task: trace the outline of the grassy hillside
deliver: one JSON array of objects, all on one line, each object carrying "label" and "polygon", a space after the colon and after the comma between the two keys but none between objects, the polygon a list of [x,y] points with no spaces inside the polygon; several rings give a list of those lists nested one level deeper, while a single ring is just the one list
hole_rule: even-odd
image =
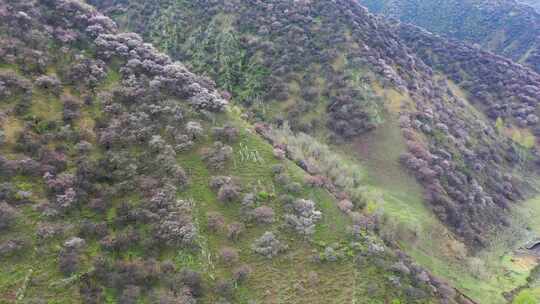
[{"label": "grassy hillside", "polygon": [[[425,57],[410,50],[397,35],[402,33],[383,21],[375,18],[353,1],[342,1],[328,6],[318,1],[307,3],[282,1],[255,4],[244,2],[209,4],[205,2],[144,2],[134,0],[126,2],[96,1],[92,2],[115,17],[122,27],[137,31],[177,58],[183,60],[198,72],[211,76],[220,88],[227,90],[238,104],[248,109],[246,116],[253,122],[262,121],[279,125],[287,122],[292,130],[307,133],[330,145],[342,145],[366,136],[378,128],[387,128],[386,120],[393,121],[394,138],[402,136],[406,149],[400,151],[400,163],[421,183],[426,200],[439,219],[444,222],[470,246],[479,247],[486,245],[485,232],[500,226],[500,219],[509,215],[504,209],[523,198],[525,187],[517,175],[511,178],[494,172],[511,172],[517,167],[532,169],[519,163],[520,149],[513,147],[506,137],[496,131],[495,121],[470,108],[463,108],[461,98],[452,91],[445,80],[437,78],[424,61]],[[407,104],[393,103],[393,116],[386,115],[385,92],[406,96]],[[484,87],[488,79],[481,79],[479,73],[485,69],[479,56],[477,65],[472,66],[470,76]],[[499,88],[493,102],[505,102],[510,88]],[[524,109],[531,93],[523,92],[516,100]],[[523,88],[525,79],[517,78],[513,82]],[[499,186],[504,183],[510,188],[506,191]],[[445,71],[450,79],[455,79],[450,71]]]},{"label": "grassy hillside", "polygon": [[119,32],[113,22],[82,2],[73,0],[19,2],[0,0],[0,141],[0,302],[5,303],[440,303],[457,303],[459,296],[454,289],[415,263],[407,256],[392,249],[376,234],[376,218],[332,190],[337,181],[319,182],[320,176],[286,153],[286,148],[272,145],[248,122],[240,109],[227,103],[227,93],[219,94],[210,79],[196,75],[147,44],[136,34]]},{"label": "grassy hillside", "polygon": [[[513,247],[505,243],[502,248],[491,237],[511,225],[512,207],[533,192],[524,173],[536,167],[527,142],[507,134],[516,131],[512,113],[506,113],[504,128],[498,128],[496,119],[462,87],[458,75],[469,81],[469,88],[479,87],[474,93],[488,92],[493,103],[507,103],[509,93],[517,96],[515,103],[526,108],[526,99],[535,94],[523,91],[527,81],[537,87],[535,73],[513,65],[505,70],[499,57],[484,63],[484,55],[468,50],[452,53],[454,46],[437,48],[434,43],[407,48],[408,38],[423,37],[415,31],[409,31],[411,37],[401,37],[400,29],[370,15],[350,0],[330,4],[324,1],[219,2],[153,1],[127,1],[91,1],[118,21],[121,27],[136,31],[176,58],[181,59],[196,71],[211,76],[219,87],[231,94],[233,102],[246,111],[242,115],[253,123],[264,122],[264,128],[258,130],[298,164],[317,176],[323,185],[337,196],[350,199],[357,211],[376,219],[380,223],[375,230],[388,243],[400,248],[433,272],[449,280],[467,295],[482,303],[505,303],[504,294],[522,285],[533,264],[508,275],[507,269],[514,267],[506,255],[512,253]],[[463,64],[459,69],[434,69],[449,62]],[[447,60],[437,60],[440,49],[454,55]],[[508,69],[523,77],[502,76]],[[466,67],[466,60],[459,60],[462,53],[474,63]],[[509,192],[501,191],[503,183],[509,187]],[[513,94],[509,86],[523,93]],[[481,264],[485,255],[486,265]]]}]

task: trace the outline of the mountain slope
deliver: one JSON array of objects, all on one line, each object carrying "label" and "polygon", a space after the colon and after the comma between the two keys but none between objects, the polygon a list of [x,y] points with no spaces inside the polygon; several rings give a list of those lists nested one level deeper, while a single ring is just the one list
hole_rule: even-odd
[{"label": "mountain slope", "polygon": [[359,214],[345,199],[340,205],[332,193],[312,176],[257,135],[261,130],[245,122],[237,108],[231,107],[209,79],[198,76],[144,42],[137,34],[119,32],[113,22],[86,4],[75,0],[13,1],[1,0],[0,5],[0,140],[0,303],[11,303],[278,303],[463,303],[456,291],[414,263],[405,255],[387,247],[374,232],[374,218]]},{"label": "mountain slope", "polygon": [[[214,302],[367,303],[470,303],[461,292],[483,303],[503,303],[533,282],[535,263],[526,263],[504,250],[495,266],[484,265],[476,253],[508,233],[525,230],[512,220],[521,200],[533,195],[538,166],[535,143],[537,75],[529,69],[443,39],[439,42],[457,53],[437,48],[437,37],[389,23],[370,14],[353,1],[91,1],[129,30],[135,30],[196,72],[210,76],[222,91],[218,94],[209,78],[197,76],[152,48],[137,35],[117,32],[114,22],[75,0],[45,0],[37,2],[1,1],[3,90],[6,95],[4,129],[2,208],[2,254],[1,293],[6,299],[43,297],[51,301],[122,302]],[[457,292],[418,264],[454,283],[461,291]]]},{"label": "mountain slope", "polygon": [[[537,127],[538,108],[535,102],[538,76],[535,72],[504,59],[415,29],[407,37],[405,28],[374,16],[352,1],[94,1],[94,5],[114,17],[121,27],[136,31],[198,72],[209,76],[232,96],[232,101],[246,110],[244,116],[253,122],[264,122],[260,128],[278,150],[286,150],[305,169],[333,181],[335,190],[352,201],[356,209],[365,214],[382,214],[385,220],[379,233],[435,272],[450,280],[464,292],[482,303],[505,303],[516,288],[524,285],[536,263],[525,264],[511,253],[527,235],[524,221],[514,220],[514,212],[522,200],[534,194],[538,168],[537,139],[533,134]],[[482,247],[496,262],[489,266]],[[415,46],[415,37],[427,44]],[[437,48],[437,38],[446,49]],[[335,165],[335,158],[341,159],[342,165]],[[450,60],[456,63],[445,67]]]},{"label": "mountain slope", "polygon": [[479,45],[484,49],[488,50],[529,66],[539,73],[540,69],[540,42],[539,38],[540,30],[540,14],[529,6],[521,4],[513,0],[493,1],[475,0],[471,1],[463,0],[442,1],[396,0],[360,0],[359,3],[368,7],[371,12],[377,13],[419,26],[437,34]]},{"label": "mountain slope", "polygon": [[[540,75],[531,70],[502,57],[477,49],[466,44],[455,41],[449,41],[429,33],[419,28],[405,24],[396,24],[396,29],[402,39],[410,48],[414,49],[421,58],[435,70],[446,74],[453,81],[468,93],[468,98],[492,120],[503,119],[506,125],[513,125],[523,130],[527,130],[537,137],[540,133],[538,127],[538,100],[540,96]],[[528,143],[531,147],[535,145],[535,139]]]},{"label": "mountain slope", "polygon": [[[342,1],[329,4],[317,1],[303,2],[277,1],[270,3],[240,1],[228,3],[184,2],[134,1],[116,3],[93,1],[111,14],[122,12],[117,19],[123,26],[138,31],[199,72],[209,74],[221,88],[228,89],[235,100],[250,107],[252,118],[280,123],[285,119],[294,130],[305,131],[327,138],[332,142],[346,142],[380,126],[386,121],[401,121],[394,126],[402,129],[409,154],[403,154],[401,159],[406,167],[410,167],[424,187],[426,197],[435,213],[470,244],[484,244],[483,233],[501,226],[506,208],[525,194],[519,180],[497,172],[512,172],[515,167],[528,168],[515,156],[522,151],[496,130],[494,122],[485,118],[452,92],[443,75],[442,79],[402,42],[396,31],[382,20],[375,18],[354,2]],[[378,87],[385,91],[397,90],[398,102],[392,110],[385,106],[386,101],[376,94]]]}]

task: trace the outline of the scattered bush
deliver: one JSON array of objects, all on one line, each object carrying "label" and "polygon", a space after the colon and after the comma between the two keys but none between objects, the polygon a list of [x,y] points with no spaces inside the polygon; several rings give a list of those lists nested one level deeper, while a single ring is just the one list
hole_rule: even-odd
[{"label": "scattered bush", "polygon": [[285,167],[282,165],[280,164],[276,164],[278,165],[273,165],[271,169],[273,174],[276,175],[280,174],[284,172],[285,172]]},{"label": "scattered bush", "polygon": [[289,175],[285,173],[279,173],[281,174],[276,174],[274,177],[274,181],[280,185],[284,186],[288,191],[287,186],[291,183],[291,179]]},{"label": "scattered bush", "polygon": [[6,203],[4,202],[0,202],[0,231],[4,230],[12,226],[16,219],[16,213],[15,209]]},{"label": "scattered bush", "polygon": [[24,248],[25,244],[26,243],[22,240],[18,239],[12,239],[0,243],[0,257],[3,257],[11,255]]},{"label": "scattered bush", "polygon": [[105,78],[106,74],[106,66],[105,62],[88,58],[80,57],[75,64],[69,66],[65,72],[64,70],[64,77],[68,83],[80,86],[84,85],[84,86],[93,88],[97,86],[99,82]]},{"label": "scattered bush", "polygon": [[238,200],[239,198],[240,193],[239,192],[239,188],[233,184],[224,184],[219,190],[217,196],[218,200],[225,203],[232,202]]},{"label": "scattered bush", "polygon": [[62,236],[65,230],[63,226],[61,225],[44,222],[45,223],[39,223],[36,231],[36,235],[38,240],[41,241],[60,236]]},{"label": "scattered bush", "polygon": [[225,219],[222,214],[215,212],[211,212],[207,214],[208,222],[208,228],[210,231],[217,232],[222,230],[225,226]]},{"label": "scattered bush", "polygon": [[108,231],[107,228],[107,223],[104,222],[100,223],[94,223],[88,220],[83,220],[80,225],[79,232],[79,234],[83,237],[95,237],[102,238],[106,236]]},{"label": "scattered bush", "polygon": [[233,274],[233,278],[236,283],[241,283],[247,280],[248,276],[251,274],[252,270],[247,264],[244,264],[234,269]]},{"label": "scattered bush", "polygon": [[351,212],[354,207],[353,203],[349,200],[345,199],[346,200],[342,200],[338,203],[338,207],[342,212],[347,213]]},{"label": "scattered bush", "polygon": [[227,226],[227,235],[230,240],[234,241],[238,241],[241,235],[245,229],[243,224],[238,222],[233,222]]},{"label": "scattered bush", "polygon": [[78,237],[72,237],[64,242],[64,248],[74,250],[79,250],[83,249],[86,245],[86,241],[85,240]]},{"label": "scattered bush", "polygon": [[56,195],[55,202],[55,206],[56,210],[60,211],[65,212],[74,206],[77,200],[77,195],[74,189],[72,188],[67,188],[64,193]]},{"label": "scattered bush", "polygon": [[170,246],[193,246],[197,236],[197,232],[196,228],[192,222],[190,216],[184,215],[177,212],[171,212],[165,217],[159,225],[155,228],[154,233],[155,238]]},{"label": "scattered bush", "polygon": [[196,297],[201,297],[203,294],[203,282],[202,278],[200,274],[194,271],[186,269],[185,269],[181,271],[181,281],[184,285],[188,287],[192,295]]},{"label": "scattered bush", "polygon": [[186,133],[190,136],[192,140],[196,140],[202,136],[204,132],[204,130],[202,126],[199,122],[191,121],[187,123],[185,129],[186,129]]},{"label": "scattered bush", "polygon": [[15,150],[32,156],[37,156],[40,149],[40,144],[33,135],[33,133],[30,128],[26,128],[17,136],[15,144]]},{"label": "scattered bush", "polygon": [[100,275],[105,273],[105,281],[107,285],[119,289],[127,289],[131,285],[135,286],[148,287],[156,283],[159,277],[159,266],[155,260],[151,259],[144,260],[139,258],[134,258],[130,260],[118,260],[112,265],[102,265],[95,265],[97,270],[99,267]]},{"label": "scattered bush", "polygon": [[119,233],[115,236],[109,235],[100,240],[100,244],[103,249],[107,251],[112,251],[119,252],[127,250],[131,246],[135,245],[139,242],[140,238],[138,233],[132,229],[128,228],[126,231]]},{"label": "scattered bush", "polygon": [[20,116],[22,116],[28,114],[30,108],[32,103],[32,99],[31,94],[29,91],[28,93],[24,94],[18,101],[14,108],[16,114]]},{"label": "scattered bush", "polygon": [[266,231],[260,238],[256,240],[252,246],[252,249],[257,253],[267,258],[272,258],[276,256],[280,253],[288,249],[288,247],[286,244],[282,244],[275,236],[272,232]]},{"label": "scattered bush", "polygon": [[316,187],[320,188],[326,185],[327,182],[326,177],[325,177],[321,175],[306,175],[306,176],[304,180],[305,184],[311,187]]},{"label": "scattered bush", "polygon": [[223,185],[228,184],[234,184],[233,178],[228,176],[212,176],[209,184],[210,188],[214,190],[215,191],[219,190]]},{"label": "scattered bush", "polygon": [[63,274],[67,276],[72,274],[78,270],[80,261],[79,260],[79,255],[77,250],[73,248],[65,248],[60,251],[58,259],[59,266],[60,270]]},{"label": "scattered bush", "polygon": [[227,125],[223,127],[216,127],[212,129],[212,133],[214,137],[218,140],[222,142],[226,142],[231,143],[237,140],[239,133],[238,129],[234,127]]},{"label": "scattered bush", "polygon": [[49,90],[53,95],[59,96],[62,90],[61,83],[57,77],[53,75],[41,75],[36,79],[35,84],[37,87],[45,90]]},{"label": "scattered bush", "polygon": [[108,207],[106,200],[102,198],[94,198],[96,199],[91,199],[89,203],[88,202],[88,207],[95,212],[99,213],[103,213],[107,211]]},{"label": "scattered bush", "polygon": [[179,134],[175,135],[175,140],[176,146],[174,147],[175,151],[180,152],[184,152],[189,150],[193,147],[194,143],[190,138],[188,135],[182,134]]},{"label": "scattered bush", "polygon": [[87,304],[97,304],[105,302],[103,288],[95,282],[87,277],[82,277],[80,281],[79,288],[79,292],[81,296],[82,303]]},{"label": "scattered bush", "polygon": [[274,148],[273,150],[273,154],[276,159],[280,160],[284,160],[286,157],[286,151],[285,151],[282,149],[278,148]]},{"label": "scattered bush", "polygon": [[220,250],[220,258],[222,262],[228,265],[231,265],[237,263],[239,259],[239,256],[237,250],[233,248],[229,247],[225,247]]},{"label": "scattered bush", "polygon": [[140,287],[132,285],[129,285],[125,287],[125,288],[122,292],[122,294],[119,301],[120,304],[136,304],[140,298],[141,296],[141,292]]},{"label": "scattered bush", "polygon": [[305,236],[312,235],[315,231],[315,223],[320,220],[322,216],[321,212],[315,209],[315,203],[310,200],[299,199],[293,203],[293,214],[285,214],[285,221],[288,226],[294,229],[299,233]]},{"label": "scattered bush", "polygon": [[225,176],[216,176],[211,178],[210,186],[213,190],[217,190],[218,194],[217,196],[219,201],[224,202],[231,202],[239,199],[240,192],[240,188],[236,184],[231,177]]},{"label": "scattered bush", "polygon": [[232,298],[233,293],[234,289],[232,282],[225,280],[218,280],[218,281],[215,286],[215,292],[222,297],[228,299]]},{"label": "scattered bush", "polygon": [[255,194],[251,193],[248,193],[243,196],[242,201],[241,203],[243,208],[248,209],[253,209],[253,207],[255,204],[256,199]]},{"label": "scattered bush", "polygon": [[265,206],[261,206],[256,208],[253,210],[253,216],[256,222],[263,224],[270,224],[274,222],[274,211],[271,207]]},{"label": "scattered bush", "polygon": [[86,141],[82,141],[78,143],[77,143],[75,147],[76,150],[78,154],[82,155],[86,155],[92,150],[93,146],[92,144]]},{"label": "scattered bush", "polygon": [[333,247],[327,246],[324,251],[320,256],[320,258],[322,261],[333,262],[337,261],[340,257],[340,256]]},{"label": "scattered bush", "polygon": [[286,191],[293,194],[297,194],[301,192],[302,188],[301,184],[300,184],[297,182],[290,182],[292,183],[288,183],[285,187]]},{"label": "scattered bush", "polygon": [[81,103],[77,100],[71,97],[64,97],[62,98],[63,106],[63,118],[64,122],[69,123],[74,122],[72,121],[80,117],[80,113]]},{"label": "scattered bush", "polygon": [[215,142],[211,148],[204,148],[202,156],[206,163],[209,169],[214,170],[223,170],[227,161],[231,160],[233,155],[233,149],[229,146],[222,143],[218,141],[219,142]]},{"label": "scattered bush", "polygon": [[196,304],[197,300],[193,297],[189,289],[185,288],[177,292],[169,291],[161,291],[153,296],[151,300],[151,304]]},{"label": "scattered bush", "polygon": [[75,176],[71,174],[65,173],[60,174],[55,176],[47,172],[44,176],[45,181],[47,186],[51,192],[56,194],[60,194],[75,186]]}]

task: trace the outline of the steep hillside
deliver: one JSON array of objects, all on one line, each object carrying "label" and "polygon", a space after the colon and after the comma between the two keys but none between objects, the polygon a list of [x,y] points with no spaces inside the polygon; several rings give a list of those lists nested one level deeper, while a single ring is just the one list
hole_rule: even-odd
[{"label": "steep hillside", "polygon": [[451,41],[431,34],[420,28],[405,24],[395,23],[396,31],[402,39],[410,48],[415,50],[419,57],[436,71],[444,74],[467,93],[465,98],[473,102],[476,107],[485,113],[488,118],[496,122],[496,127],[503,133],[514,131],[510,136],[528,148],[533,148],[537,143],[536,137],[540,135],[539,117],[540,113],[538,106],[540,95],[540,75],[531,70],[504,58],[457,41]]},{"label": "steep hillside", "polygon": [[337,201],[331,180],[323,182],[285,156],[285,150],[272,147],[256,133],[267,134],[262,126],[255,128],[243,120],[240,109],[228,105],[227,94],[218,93],[209,79],[198,76],[146,43],[136,34],[119,32],[114,22],[78,0],[11,1],[0,0],[0,303],[468,303],[455,290],[401,253],[387,247],[374,231],[380,228],[376,220],[345,199]]},{"label": "steep hillside", "polygon": [[359,0],[358,2],[368,7],[371,12],[377,13],[419,26],[437,34],[479,45],[484,49],[488,50],[529,66],[538,72],[540,71],[540,14],[530,7],[513,0],[490,1],[486,0],[456,0],[446,1],[424,0]]},{"label": "steep hillside", "polygon": [[[481,303],[505,303],[535,292],[537,261],[513,251],[523,239],[540,235],[534,224],[538,163],[538,104],[540,77],[535,72],[509,60],[435,36],[411,26],[388,22],[367,12],[354,1],[89,0],[115,19],[123,30],[135,30],[142,35],[120,32],[112,20],[78,0],[0,1],[0,58],[2,145],[0,149],[0,230],[0,300],[100,303],[470,303],[469,297]],[[143,41],[151,42],[185,64],[176,63]],[[459,291],[453,289],[437,276],[451,282]]]},{"label": "steep hillside", "polygon": [[[185,61],[198,72],[208,74],[223,88],[228,90],[236,102],[249,107],[252,119],[280,123],[287,121],[293,130],[308,132],[332,143],[347,143],[378,127],[391,126],[401,129],[405,144],[400,158],[405,167],[410,168],[424,188],[425,197],[435,213],[469,244],[475,246],[484,244],[487,232],[504,225],[507,209],[526,194],[519,178],[510,174],[516,168],[531,169],[526,160],[530,152],[509,140],[497,130],[495,124],[453,92],[444,75],[440,77],[401,41],[394,29],[381,20],[374,17],[353,1],[339,1],[330,4],[320,1],[274,1],[269,3],[245,1],[207,3],[203,1],[188,2],[132,1],[126,2],[94,1],[97,5],[117,18],[121,25],[138,31],[177,58]],[[395,91],[393,105],[389,106],[383,95]],[[363,205],[360,199],[355,201],[357,206]],[[537,123],[531,115],[531,124]]]},{"label": "steep hillside", "polygon": [[[378,233],[389,243],[399,246],[418,262],[451,281],[465,293],[482,303],[505,303],[526,283],[537,263],[525,263],[512,253],[529,234],[525,226],[531,222],[515,218],[516,206],[535,192],[538,164],[536,129],[538,113],[537,104],[538,74],[510,61],[411,28],[410,36],[406,36],[406,28],[374,16],[352,1],[103,1],[90,1],[115,19],[121,27],[139,32],[143,37],[200,73],[210,76],[231,97],[231,101],[246,110],[242,117],[258,124],[257,131],[273,144],[277,153],[284,153],[300,166],[318,178],[312,181],[351,201],[356,210],[382,220]],[[433,39],[441,39],[445,49],[438,48]],[[427,45],[414,45],[414,36]],[[451,60],[456,62],[447,68],[442,65]]]}]

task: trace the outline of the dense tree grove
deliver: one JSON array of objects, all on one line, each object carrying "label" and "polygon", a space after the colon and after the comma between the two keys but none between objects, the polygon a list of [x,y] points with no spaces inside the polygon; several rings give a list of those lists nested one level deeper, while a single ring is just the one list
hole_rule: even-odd
[{"label": "dense tree grove", "polygon": [[[402,25],[399,29],[399,33],[410,46],[415,48],[425,61],[435,68],[443,70],[450,78],[471,93],[474,101],[485,107],[487,116],[494,120],[501,118],[507,121],[513,121],[520,127],[536,127],[539,121],[537,108],[540,95],[540,77],[537,73],[509,60],[461,43],[441,39],[431,35],[427,35],[418,28]],[[463,74],[469,75],[468,79],[464,79]]]},{"label": "dense tree grove", "polygon": [[[235,99],[257,111],[259,103],[280,102],[297,97],[301,102],[292,104],[288,111],[288,118],[296,129],[308,129],[321,126],[317,119],[305,122],[301,118],[301,113],[309,110],[311,105],[327,100],[326,111],[330,117],[327,126],[341,136],[349,137],[364,133],[374,128],[380,123],[382,103],[365,85],[360,91],[358,85],[366,80],[358,77],[355,70],[366,65],[360,60],[353,60],[354,54],[345,59],[345,67],[332,67],[341,49],[332,47],[345,30],[328,23],[323,27],[318,27],[312,16],[307,16],[310,10],[309,4],[298,2],[289,7],[289,3],[276,1],[277,5],[254,2],[249,5],[239,4],[211,3],[203,0],[192,4],[189,10],[182,9],[182,4],[169,4],[152,1],[146,1],[132,5],[141,6],[140,10],[132,10],[129,24],[137,27],[137,31],[161,45],[177,58],[189,63],[194,70],[210,74],[222,88],[228,91]],[[242,17],[233,19],[213,18],[221,9],[225,11],[235,11]],[[174,17],[169,19],[164,15],[158,20],[151,21],[144,12],[154,12],[155,16],[167,11]],[[185,25],[181,32],[169,32],[171,21]],[[274,20],[283,20],[295,14],[295,18],[287,20],[293,25],[290,32],[283,29],[286,25]],[[251,40],[244,36],[244,31],[265,39]],[[306,76],[295,76],[293,71],[308,69]],[[376,61],[372,61],[383,69],[391,69],[389,65]],[[308,37],[309,31],[316,35],[317,41],[311,41]],[[287,83],[301,83],[300,90],[296,89]],[[108,8],[111,4],[96,2],[99,7]],[[332,12],[325,12],[324,18],[332,18]],[[314,66],[312,62],[322,62],[322,67]],[[324,80],[317,79],[316,74],[321,74]],[[292,11],[283,14],[285,7]],[[285,54],[275,58],[274,54]],[[262,59],[255,55],[262,54]]]}]

